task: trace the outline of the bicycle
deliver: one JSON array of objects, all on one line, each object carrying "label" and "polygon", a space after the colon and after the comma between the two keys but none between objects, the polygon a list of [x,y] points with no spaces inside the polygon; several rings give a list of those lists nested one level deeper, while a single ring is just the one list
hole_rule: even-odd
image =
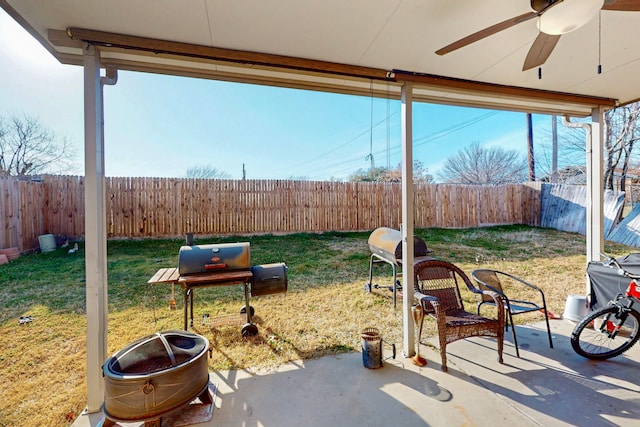
[{"label": "bicycle", "polygon": [[622,354],[634,345],[640,337],[640,313],[634,303],[640,303],[640,275],[635,275],[625,270],[614,258],[601,254],[607,261],[602,264],[612,268],[617,268],[617,273],[631,279],[624,294],[620,293],[605,307],[590,313],[576,325],[571,335],[571,345],[575,352],[584,357],[595,360],[605,360]]}]

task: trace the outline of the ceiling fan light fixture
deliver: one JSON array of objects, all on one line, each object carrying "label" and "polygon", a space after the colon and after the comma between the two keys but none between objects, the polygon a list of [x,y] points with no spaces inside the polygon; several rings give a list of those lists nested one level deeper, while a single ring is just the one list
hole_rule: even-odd
[{"label": "ceiling fan light fixture", "polygon": [[595,17],[604,4],[604,0],[561,0],[555,2],[550,6],[539,16],[537,24],[540,31],[547,34],[554,35],[559,35],[571,32],[583,26]]}]

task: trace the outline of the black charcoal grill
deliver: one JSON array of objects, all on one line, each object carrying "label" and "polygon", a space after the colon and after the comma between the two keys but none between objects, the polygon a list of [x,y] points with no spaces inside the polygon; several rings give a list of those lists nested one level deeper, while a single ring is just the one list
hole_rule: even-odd
[{"label": "black charcoal grill", "polygon": [[[397,278],[397,270],[402,264],[402,233],[398,230],[385,227],[381,227],[374,230],[369,237],[368,242],[371,253],[369,275],[369,282],[365,285],[366,291],[371,292],[372,288],[380,288],[381,286],[372,284],[374,263],[389,263],[392,267],[392,275],[393,279],[392,286],[385,287],[393,292],[393,299],[394,309],[396,306],[396,289],[402,287]],[[415,263],[431,258],[429,255],[434,251],[429,250],[424,240],[414,235],[414,263]]]},{"label": "black charcoal grill", "polygon": [[193,325],[193,293],[196,288],[203,287],[237,285],[242,284],[244,289],[245,304],[239,312],[246,315],[246,322],[242,329],[242,336],[255,336],[258,332],[257,326],[252,323],[251,319],[254,314],[254,309],[250,305],[250,296],[260,296],[287,292],[288,281],[286,264],[279,263],[251,266],[250,259],[250,245],[247,241],[240,243],[231,243],[182,246],[179,251],[178,268],[179,277],[178,282],[184,290],[184,328],[188,329],[188,305],[191,312],[191,325]]}]

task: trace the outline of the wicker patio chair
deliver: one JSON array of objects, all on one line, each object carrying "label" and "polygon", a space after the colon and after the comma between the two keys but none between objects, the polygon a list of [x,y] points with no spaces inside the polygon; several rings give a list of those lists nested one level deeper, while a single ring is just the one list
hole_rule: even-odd
[{"label": "wicker patio chair", "polygon": [[[472,271],[472,276],[480,289],[490,290],[497,293],[502,297],[507,315],[505,325],[507,330],[511,323],[512,334],[517,357],[520,358],[515,328],[512,316],[525,313],[540,311],[544,314],[550,348],[553,348],[552,336],[550,330],[547,307],[545,297],[543,291],[536,286],[508,273],[489,269],[479,269]],[[506,285],[507,288],[520,286],[534,290],[539,294],[539,302],[533,301],[509,299],[503,290]],[[489,298],[484,294],[480,294],[479,301],[477,307],[477,313],[480,314],[481,307],[486,304],[491,306],[495,306],[493,299]]]},{"label": "wicker patio chair", "polygon": [[[503,364],[503,344],[505,315],[502,300],[499,295],[493,292],[476,288],[466,274],[456,266],[448,262],[439,260],[427,260],[414,265],[415,283],[415,290],[414,297],[418,300],[424,315],[428,315],[437,321],[437,325],[442,363],[442,371],[447,372],[446,348],[449,343],[468,337],[481,336],[497,337],[498,362]],[[501,308],[497,310],[497,319],[486,318],[469,312],[465,310],[458,285],[460,279],[472,293],[485,294],[493,297],[496,305]],[[426,316],[422,316],[420,331],[422,331],[422,322]]]}]

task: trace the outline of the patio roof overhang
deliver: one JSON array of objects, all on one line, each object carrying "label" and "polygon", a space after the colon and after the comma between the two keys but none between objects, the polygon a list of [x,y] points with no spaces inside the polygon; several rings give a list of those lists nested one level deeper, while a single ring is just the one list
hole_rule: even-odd
[{"label": "patio roof overhang", "polygon": [[[600,106],[611,108],[617,104],[615,99],[488,83],[397,69],[384,69],[331,62],[326,61],[206,46],[77,28],[68,28],[64,31],[48,30],[48,41],[59,48],[80,48],[84,42],[100,49],[102,66],[134,71],[158,73],[219,80],[366,96],[400,99],[403,82],[413,82],[413,101],[474,107],[580,116],[590,115],[593,108]],[[63,58],[70,63],[82,63],[82,57],[70,53]]]},{"label": "patio roof overhang", "polygon": [[[640,48],[627,34],[640,27],[640,14],[604,10],[600,27],[596,19],[574,33],[564,35],[548,61],[538,70],[521,71],[522,61],[538,32],[534,20],[513,27],[443,56],[434,53],[437,49],[471,32],[529,10],[528,1],[508,2],[497,0],[450,5],[445,0],[374,2],[362,0],[325,2],[309,5],[290,0],[269,3],[253,2],[236,5],[217,0],[178,2],[74,1],[46,2],[39,0],[0,0],[0,6],[16,19],[62,63],[82,65],[82,41],[99,47],[102,66],[111,65],[123,70],[149,72],[369,96],[400,98],[400,84],[410,78],[413,83],[414,101],[586,117],[597,104],[608,108],[640,99]],[[603,68],[603,73],[596,72],[599,62]]]}]

